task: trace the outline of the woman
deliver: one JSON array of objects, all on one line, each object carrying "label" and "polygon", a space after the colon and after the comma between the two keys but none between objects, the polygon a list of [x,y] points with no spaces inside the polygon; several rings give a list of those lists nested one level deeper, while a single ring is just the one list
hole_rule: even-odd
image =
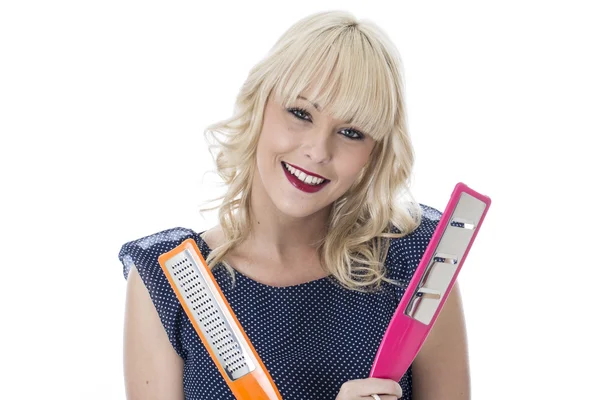
[{"label": "woman", "polygon": [[455,399],[469,399],[469,377],[466,339],[459,289],[455,286],[427,340],[410,369],[400,381],[367,378],[380,341],[441,216],[439,211],[413,201],[397,202],[399,193],[410,197],[408,186],[413,164],[413,150],[406,127],[400,61],[396,49],[384,33],[372,23],[357,20],[347,12],[322,12],[302,19],[285,32],[267,56],[252,69],[238,96],[234,117],[206,129],[213,140],[217,170],[229,187],[219,207],[219,224],[201,233],[177,227],[124,244],[119,255],[128,281],[124,347],[125,380],[128,399],[234,399],[192,327],[155,259],[191,236],[195,239],[229,302],[280,391],[284,399]]}]

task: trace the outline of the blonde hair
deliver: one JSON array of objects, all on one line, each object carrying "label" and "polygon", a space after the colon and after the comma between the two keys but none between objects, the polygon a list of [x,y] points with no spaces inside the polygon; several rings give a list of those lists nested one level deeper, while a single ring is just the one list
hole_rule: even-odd
[{"label": "blonde hair", "polygon": [[[385,261],[390,239],[402,237],[414,231],[421,221],[422,210],[412,197],[408,187],[414,161],[413,147],[407,131],[400,58],[397,50],[384,32],[370,21],[359,21],[347,11],[330,11],[313,14],[298,21],[285,32],[266,56],[252,68],[236,99],[234,114],[231,118],[208,126],[205,131],[220,177],[228,188],[220,205],[202,210],[218,209],[220,225],[224,233],[224,243],[212,250],[207,260],[211,269],[221,262],[235,280],[234,270],[223,259],[248,236],[251,228],[250,194],[255,166],[256,149],[262,126],[265,105],[270,95],[275,94],[288,108],[303,90],[312,101],[327,106],[334,119],[347,120],[375,139],[375,145],[369,162],[351,188],[332,204],[327,235],[317,244],[322,265],[345,288],[360,291],[370,288],[379,288],[382,281],[399,284],[385,276]],[[401,194],[411,200],[401,205],[395,202]],[[400,233],[391,232],[395,226]]]}]

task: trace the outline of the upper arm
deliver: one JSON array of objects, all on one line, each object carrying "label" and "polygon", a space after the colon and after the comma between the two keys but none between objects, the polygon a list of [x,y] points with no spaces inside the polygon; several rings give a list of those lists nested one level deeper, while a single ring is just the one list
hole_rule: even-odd
[{"label": "upper arm", "polygon": [[413,395],[415,400],[432,400],[436,399],[459,400],[470,400],[470,380],[466,331],[460,291],[456,282],[425,342],[419,352],[412,365],[413,381]]},{"label": "upper arm", "polygon": [[142,399],[147,400],[184,400],[183,387],[183,361],[171,344],[148,292],[136,268],[132,266],[127,279],[127,289],[124,330],[124,368],[125,384],[127,399],[132,400]]}]

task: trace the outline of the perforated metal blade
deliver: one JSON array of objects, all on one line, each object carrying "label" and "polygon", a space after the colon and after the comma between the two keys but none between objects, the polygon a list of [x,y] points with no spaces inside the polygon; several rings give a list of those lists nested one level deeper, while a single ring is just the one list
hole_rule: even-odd
[{"label": "perforated metal blade", "polygon": [[466,192],[462,192],[453,210],[449,210],[451,215],[440,240],[415,290],[405,311],[406,315],[426,324],[430,324],[439,307],[443,305],[442,301],[451,284],[455,279],[467,251],[474,239],[474,235],[486,211],[488,203]]},{"label": "perforated metal blade", "polygon": [[204,344],[210,348],[216,358],[215,362],[219,363],[231,380],[236,380],[252,372],[256,367],[256,361],[238,326],[229,314],[228,307],[220,296],[210,275],[193,249],[186,248],[164,261],[165,272],[170,276],[171,283],[175,285],[180,295],[180,301],[184,302],[187,308],[188,316],[202,332]]}]

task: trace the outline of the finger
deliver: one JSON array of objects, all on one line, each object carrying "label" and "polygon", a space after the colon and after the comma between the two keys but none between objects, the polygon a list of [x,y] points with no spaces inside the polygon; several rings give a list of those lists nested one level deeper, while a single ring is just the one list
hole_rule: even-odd
[{"label": "finger", "polygon": [[379,394],[380,398],[383,395],[392,395],[399,399],[402,395],[402,390],[400,384],[394,380],[386,379],[373,378],[369,378],[361,381],[359,384],[362,390],[361,396],[369,396],[373,393]]},{"label": "finger", "polygon": [[[380,394],[379,397],[380,400],[398,400],[399,398],[398,396],[392,395],[386,395]],[[374,400],[375,398],[369,395],[370,396],[365,397],[361,397],[361,400]]]}]

